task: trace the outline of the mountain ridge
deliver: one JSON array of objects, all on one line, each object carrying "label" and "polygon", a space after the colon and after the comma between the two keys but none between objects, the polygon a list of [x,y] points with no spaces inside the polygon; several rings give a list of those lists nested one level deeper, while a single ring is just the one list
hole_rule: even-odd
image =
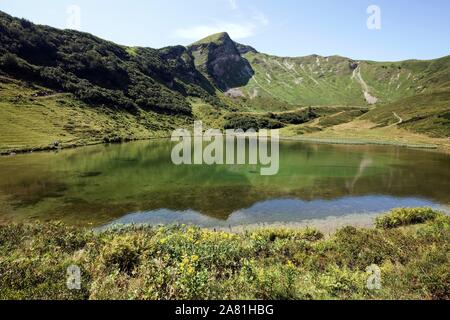
[{"label": "mountain ridge", "polygon": [[[21,99],[36,102],[33,96],[51,90],[51,96],[72,94],[69,104],[84,105],[101,113],[111,114],[124,112],[133,118],[127,130],[116,130],[121,125],[102,125],[95,139],[116,140],[114,129],[122,136],[136,136],[133,126],[141,128],[139,136],[153,135],[155,131],[169,130],[188,120],[199,119],[218,126],[253,123],[259,126],[287,126],[311,120],[318,116],[329,116],[334,107],[372,109],[369,117],[375,126],[391,125],[399,120],[384,111],[391,110],[405,121],[396,126],[441,136],[450,136],[449,108],[446,92],[450,92],[450,56],[432,60],[410,60],[398,62],[379,62],[351,59],[335,55],[327,57],[312,55],[301,57],[279,57],[262,53],[252,47],[236,42],[225,32],[212,35],[187,46],[172,46],[159,49],[122,46],[86,33],[43,26],[0,12],[0,75],[5,83],[0,101],[8,111],[21,118],[24,110],[15,107]],[[360,112],[350,111],[332,120],[350,121],[361,116]],[[416,96],[422,103],[412,104],[411,111],[402,101],[412,102]],[[316,114],[304,111],[309,107],[325,108]],[[20,89],[32,97],[19,99]],[[278,112],[287,112],[286,116],[273,114]],[[245,118],[247,113],[253,113],[253,117]],[[431,98],[434,91],[439,99]],[[61,104],[55,100],[53,104]]]},{"label": "mountain ridge", "polygon": [[[274,98],[290,104],[319,105],[341,104],[348,105],[370,104],[368,100],[386,103],[411,95],[414,84],[407,77],[401,93],[387,93],[389,88],[377,88],[380,82],[386,81],[389,75],[391,84],[398,81],[393,76],[401,77],[399,73],[393,75],[393,69],[400,69],[407,65],[412,66],[408,70],[411,74],[421,66],[424,73],[429,65],[440,60],[450,60],[450,56],[432,60],[410,60],[398,62],[377,62],[352,59],[335,55],[327,57],[312,55],[301,57],[278,57],[262,53],[251,47],[233,41],[226,32],[215,34],[200,40],[188,46],[176,46],[159,49],[120,46],[88,34],[70,30],[59,30],[51,27],[35,25],[27,20],[14,18],[4,13],[0,13],[1,19],[9,23],[9,28],[2,26],[2,46],[10,44],[7,50],[0,48],[3,57],[2,70],[8,69],[8,63],[21,64],[10,55],[5,63],[5,53],[12,54],[25,61],[24,73],[32,73],[34,69],[25,64],[38,65],[44,68],[56,66],[48,60],[56,60],[61,56],[73,56],[79,61],[57,61],[58,67],[96,85],[100,82],[102,88],[125,92],[125,97],[119,92],[104,92],[100,90],[89,97],[89,90],[77,89],[78,96],[97,103],[110,102],[105,96],[109,94],[118,96],[112,100],[119,105],[144,107],[158,109],[158,105],[173,107],[172,111],[189,113],[189,108],[183,97],[194,95],[220,106],[214,87],[220,91],[225,92],[231,89],[242,88],[240,95],[249,98],[260,95],[264,98]],[[136,74],[124,69],[121,64],[131,62],[143,77],[135,76],[131,81],[144,88],[141,92],[150,96],[146,103],[133,91],[129,90],[130,83],[129,74]],[[18,43],[5,38],[5,31],[17,32],[17,25],[24,30],[41,30],[38,40],[35,35],[26,34]],[[88,51],[86,56],[76,55],[66,41],[84,39],[81,46]],[[61,42],[52,43],[53,39],[46,40],[44,33],[56,34],[53,38],[63,38]],[[56,70],[39,70],[39,78],[47,77]],[[415,93],[421,93],[425,86],[421,82],[416,88]],[[80,58],[84,59],[82,70],[75,69],[80,62]],[[439,79],[427,79],[429,83],[441,83]],[[99,64],[100,72],[91,66],[95,63]],[[352,72],[359,66],[357,78]],[[29,45],[28,39],[34,39],[36,43]],[[55,46],[62,47],[61,53],[54,49]],[[44,79],[54,85],[54,79]],[[71,80],[81,82],[75,79],[63,79],[65,83]],[[153,81],[160,85],[147,86]],[[100,75],[102,79],[95,79],[96,74]],[[101,59],[108,59],[107,63],[102,63]],[[367,76],[364,72],[376,72]],[[363,99],[369,95],[374,99]],[[446,77],[447,87],[450,80]],[[391,70],[386,70],[388,64]],[[100,48],[95,50],[97,44]],[[179,111],[177,105],[181,106]]]}]

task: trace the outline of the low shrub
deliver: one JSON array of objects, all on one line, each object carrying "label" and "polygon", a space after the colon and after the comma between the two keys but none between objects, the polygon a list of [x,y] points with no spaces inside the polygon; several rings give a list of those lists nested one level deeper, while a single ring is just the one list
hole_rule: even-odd
[{"label": "low shrub", "polygon": [[[436,215],[435,219],[427,218],[428,222],[415,227],[380,229],[361,229],[345,227],[326,239],[318,230],[265,229],[236,234],[186,226],[136,227],[116,228],[94,233],[87,230],[69,228],[59,223],[7,225],[0,226],[0,299],[238,299],[450,299],[450,258],[449,254],[450,216]],[[375,290],[367,288],[368,275],[366,269],[374,264],[380,267],[382,288]],[[81,269],[81,290],[69,290],[67,286],[68,268],[73,264]]]},{"label": "low shrub", "polygon": [[376,228],[387,229],[396,228],[401,226],[405,226],[424,223],[435,219],[442,214],[430,208],[401,208],[399,209],[395,209],[386,215],[376,219]]}]

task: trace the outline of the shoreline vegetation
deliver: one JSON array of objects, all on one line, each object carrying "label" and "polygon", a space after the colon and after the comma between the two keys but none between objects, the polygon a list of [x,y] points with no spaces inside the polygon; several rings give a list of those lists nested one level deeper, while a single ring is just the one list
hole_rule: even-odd
[{"label": "shoreline vegetation", "polygon": [[[345,227],[326,237],[319,231],[311,228],[300,229],[271,228],[235,233],[205,229],[189,226],[141,226],[115,227],[99,232],[69,227],[56,223],[17,224],[0,226],[0,299],[250,299],[450,299],[450,216],[427,208],[397,209],[376,219],[376,225],[373,229]],[[68,290],[66,286],[69,266],[77,266],[81,271],[81,290]],[[374,265],[381,270],[381,289],[371,290],[367,286]]]},{"label": "shoreline vegetation", "polygon": [[355,145],[373,145],[394,146],[410,148],[421,149],[439,149],[439,146],[435,144],[409,143],[398,142],[394,141],[380,140],[369,140],[353,138],[349,139],[341,138],[324,138],[304,137],[298,136],[300,137],[281,137],[281,140],[294,141],[315,143],[332,144]]},{"label": "shoreline vegetation", "polygon": [[161,139],[170,139],[170,136],[163,136],[159,137],[137,138],[130,137],[122,138],[118,138],[112,141],[106,141],[102,140],[86,142],[72,143],[61,143],[57,142],[49,145],[29,147],[13,149],[6,149],[0,151],[0,156],[6,156],[18,154],[28,154],[36,152],[41,152],[58,151],[68,149],[80,148],[85,147],[99,145],[115,144],[142,141],[149,141]]},{"label": "shoreline vegetation", "polygon": [[[336,138],[301,136],[280,135],[280,141],[294,141],[308,143],[313,143],[347,145],[369,145],[392,146],[417,149],[432,150],[443,153],[450,153],[450,146],[441,144],[437,140],[436,144],[425,143],[410,141],[412,142],[404,142],[380,139],[376,140],[355,137],[349,138],[344,138],[342,137]],[[28,154],[36,152],[44,152],[55,151],[85,147],[89,146],[100,145],[135,142],[138,141],[148,141],[162,139],[170,139],[170,135],[162,135],[162,136],[142,138],[128,137],[120,137],[110,141],[101,140],[88,142],[82,141],[75,143],[63,143],[55,142],[49,145],[33,146],[21,148],[6,149],[0,150],[0,156],[9,156],[19,154]]]}]

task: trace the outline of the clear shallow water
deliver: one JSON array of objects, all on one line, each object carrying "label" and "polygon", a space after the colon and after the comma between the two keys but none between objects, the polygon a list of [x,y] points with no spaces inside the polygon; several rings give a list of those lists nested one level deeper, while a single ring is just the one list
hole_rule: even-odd
[{"label": "clear shallow water", "polygon": [[148,212],[140,212],[127,215],[114,221],[108,225],[121,224],[152,224],[156,225],[172,223],[174,221],[186,224],[193,224],[205,227],[218,227],[225,228],[231,226],[283,223],[296,223],[309,222],[320,219],[335,218],[360,215],[365,217],[369,217],[375,213],[382,211],[383,212],[399,207],[416,207],[429,206],[444,209],[444,208],[431,201],[413,198],[397,198],[386,196],[363,196],[359,197],[348,197],[332,200],[315,200],[309,201],[290,199],[279,199],[269,200],[257,203],[251,207],[235,211],[225,220],[207,216],[191,210],[183,211],[178,211],[163,209],[155,210]]},{"label": "clear shallow water", "polygon": [[71,225],[99,227],[113,223],[192,223],[208,227],[279,222],[299,222],[316,219],[382,212],[397,207],[433,206],[446,209],[450,201],[450,156],[433,152],[386,146],[355,146],[329,145],[293,142],[282,142],[280,150],[280,170],[277,176],[260,176],[258,166],[174,166],[170,159],[172,144],[168,141],[149,141],[115,145],[89,147],[53,153],[40,153],[0,158],[0,224],[37,219],[45,221],[60,220]]}]

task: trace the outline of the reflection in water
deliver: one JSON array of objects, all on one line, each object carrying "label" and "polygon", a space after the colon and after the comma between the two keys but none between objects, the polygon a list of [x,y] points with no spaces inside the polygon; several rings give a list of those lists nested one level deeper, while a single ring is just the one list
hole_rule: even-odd
[{"label": "reflection in water", "polygon": [[360,164],[359,169],[355,177],[348,187],[350,193],[353,193],[354,187],[356,183],[363,175],[367,168],[368,168],[373,164],[373,160],[367,156],[365,156],[362,160]]},{"label": "reflection in water", "polygon": [[[322,210],[333,216],[351,212],[385,211],[385,196],[390,197],[388,202],[392,207],[434,204],[450,204],[450,157],[444,154],[386,146],[344,146],[287,142],[280,145],[280,170],[277,176],[260,176],[258,166],[235,166],[231,165],[209,166],[174,166],[170,158],[172,144],[168,141],[149,141],[117,145],[89,147],[53,153],[41,153],[0,158],[0,222],[22,221],[30,219],[61,220],[67,223],[82,226],[101,226],[136,212],[148,212],[144,216],[165,214],[165,222],[185,221],[189,212],[208,220],[228,223],[239,213],[260,203],[277,203],[279,206],[268,206],[264,218],[257,212],[249,211],[254,221],[267,219],[267,216],[282,217],[282,221],[297,220],[306,215],[321,215],[306,203],[324,199]],[[346,199],[345,210],[335,210],[342,198]],[[286,212],[281,201],[295,201]]]},{"label": "reflection in water", "polygon": [[179,223],[199,225],[205,227],[222,227],[261,224],[286,223],[293,223],[311,220],[358,214],[370,214],[374,213],[385,212],[397,207],[417,207],[428,206],[443,210],[447,209],[430,201],[413,198],[409,198],[399,199],[387,196],[363,196],[361,197],[350,197],[333,200],[321,200],[307,201],[291,199],[279,199],[260,202],[255,204],[250,208],[238,210],[229,216],[226,220],[222,220],[205,215],[191,210],[183,211],[176,211],[165,209],[160,209],[148,212],[140,212],[127,215],[108,224],[108,226],[118,224],[150,224],[154,225],[163,224],[169,224],[175,221]]}]

